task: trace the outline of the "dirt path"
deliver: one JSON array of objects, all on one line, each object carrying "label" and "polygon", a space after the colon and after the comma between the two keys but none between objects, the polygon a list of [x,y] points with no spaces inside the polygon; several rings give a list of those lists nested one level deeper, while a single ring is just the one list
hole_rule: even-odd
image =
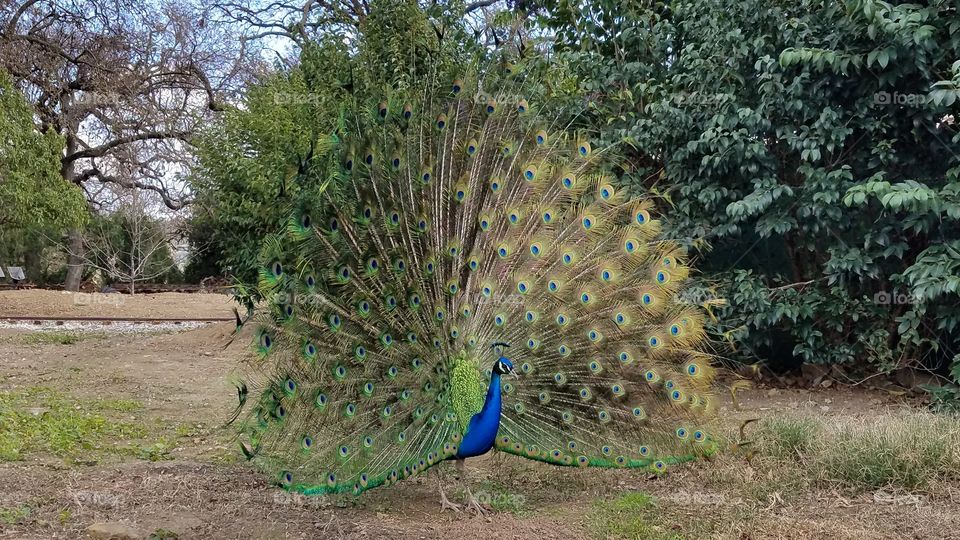
[{"label": "dirt path", "polygon": [[[947,486],[935,493],[873,490],[852,495],[841,490],[809,487],[799,490],[767,481],[740,456],[731,455],[697,466],[678,468],[665,478],[650,480],[640,472],[557,469],[503,455],[483,457],[469,464],[471,484],[499,509],[487,517],[439,512],[434,473],[354,498],[305,498],[280,492],[242,458],[228,431],[220,428],[236,399],[228,377],[247,341],[226,347],[233,324],[225,323],[181,333],[82,336],[69,343],[38,340],[25,331],[0,330],[0,410],[15,408],[30,418],[69,413],[80,415],[92,435],[71,449],[26,449],[15,459],[2,459],[6,442],[0,436],[0,538],[77,538],[94,522],[125,522],[145,533],[169,533],[181,538],[606,538],[951,538],[960,534],[960,486]],[[915,406],[892,395],[833,389],[817,391],[754,391],[743,399],[744,410],[723,409],[724,420],[733,430],[746,418],[787,416],[865,418]],[[123,427],[102,437],[103,424],[88,426],[89,414]],[[637,492],[654,496],[653,506]]]},{"label": "dirt path", "polygon": [[163,293],[131,296],[124,294],[78,293],[36,289],[19,291],[0,291],[0,316],[68,316],[81,317],[88,316],[109,317],[113,316],[142,317],[232,317],[232,303],[229,295],[212,293]]}]

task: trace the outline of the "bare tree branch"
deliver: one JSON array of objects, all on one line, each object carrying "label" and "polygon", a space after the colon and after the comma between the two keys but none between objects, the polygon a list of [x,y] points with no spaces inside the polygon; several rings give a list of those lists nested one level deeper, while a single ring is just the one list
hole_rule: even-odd
[{"label": "bare tree branch", "polygon": [[157,185],[132,179],[126,179],[117,176],[106,174],[94,167],[92,167],[77,175],[78,184],[91,180],[99,181],[102,184],[115,184],[122,187],[131,188],[155,192],[161,199],[164,205],[171,210],[179,210],[191,203],[193,199],[187,198],[180,198],[176,199],[172,198],[168,195],[166,186],[162,184]]},{"label": "bare tree branch", "polygon": [[[122,185],[137,186],[157,194],[168,208],[181,208],[190,203],[187,186],[176,180],[177,171],[184,171],[192,160],[189,142],[193,133],[211,119],[210,114],[223,111],[250,69],[259,64],[250,47],[229,27],[212,23],[207,9],[180,1],[146,5],[135,0],[13,0],[0,4],[0,66],[13,75],[38,112],[38,128],[56,131],[67,140],[68,151],[63,159],[65,179],[78,184],[89,180],[125,178]],[[85,190],[92,196],[99,190]]]},{"label": "bare tree branch", "polygon": [[170,139],[179,139],[183,140],[190,134],[187,132],[168,132],[152,131],[148,132],[137,133],[117,138],[101,145],[73,153],[62,158],[62,162],[69,162],[84,158],[90,158],[101,157],[105,155],[111,150],[123,145],[138,141]]}]

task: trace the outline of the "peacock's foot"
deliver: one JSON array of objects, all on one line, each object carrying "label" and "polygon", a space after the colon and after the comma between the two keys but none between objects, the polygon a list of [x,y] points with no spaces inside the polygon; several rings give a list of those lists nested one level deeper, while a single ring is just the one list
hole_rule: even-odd
[{"label": "peacock's foot", "polygon": [[441,512],[447,510],[451,510],[458,513],[462,511],[462,506],[458,504],[451,502],[446,496],[442,488],[438,483],[440,496]]},{"label": "peacock's foot", "polygon": [[468,487],[467,490],[467,498],[465,502],[465,506],[476,513],[479,516],[484,516],[489,512],[483,505],[472,493]]}]

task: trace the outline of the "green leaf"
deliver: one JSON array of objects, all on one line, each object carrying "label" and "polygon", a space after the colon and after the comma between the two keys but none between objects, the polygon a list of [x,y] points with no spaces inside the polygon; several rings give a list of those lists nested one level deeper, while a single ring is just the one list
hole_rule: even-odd
[{"label": "green leaf", "polygon": [[886,68],[890,59],[889,53],[887,49],[884,49],[877,54],[877,61],[881,68]]}]

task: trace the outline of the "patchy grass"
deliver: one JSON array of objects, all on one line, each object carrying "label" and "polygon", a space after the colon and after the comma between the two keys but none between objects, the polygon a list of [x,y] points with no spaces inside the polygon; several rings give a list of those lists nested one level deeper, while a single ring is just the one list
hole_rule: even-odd
[{"label": "patchy grass", "polygon": [[176,426],[174,435],[178,438],[191,438],[201,436],[207,436],[211,433],[210,429],[200,422],[195,424],[180,424]]},{"label": "patchy grass", "polygon": [[100,409],[121,412],[129,412],[139,410],[143,408],[143,404],[139,401],[126,399],[104,399],[102,400],[97,400],[96,404]]},{"label": "patchy grass", "polygon": [[32,510],[30,506],[21,506],[17,507],[4,507],[0,508],[0,523],[8,525],[16,525],[22,523],[30,517]]},{"label": "patchy grass", "polygon": [[143,438],[146,434],[143,428],[129,423],[112,421],[91,410],[98,410],[96,402],[86,407],[51,389],[39,387],[20,392],[0,392],[0,461],[16,461],[31,453],[47,453],[58,457],[88,460],[95,452],[121,453],[129,440]]},{"label": "patchy grass", "polygon": [[882,488],[925,489],[938,482],[960,478],[960,419],[954,416],[940,416],[922,411],[912,411],[878,417],[868,421],[847,418],[826,423],[804,418],[784,418],[763,422],[756,436],[759,454],[754,463],[777,484],[783,485],[786,479],[801,473],[808,481],[825,486],[840,486],[855,491],[866,491]]},{"label": "patchy grass", "polygon": [[920,412],[887,417],[871,422],[845,422],[828,430],[829,447],[825,448],[818,461],[825,479],[864,489],[874,489],[884,487],[899,487],[912,490],[928,487],[936,482],[960,478],[960,421],[951,416],[941,416]]},{"label": "patchy grass", "polygon": [[90,336],[74,332],[62,331],[37,331],[26,334],[22,336],[22,343],[30,345],[43,345],[47,344],[64,345],[72,345]]},{"label": "patchy grass", "polygon": [[760,431],[755,438],[758,442],[761,452],[772,457],[784,459],[798,459],[804,455],[815,441],[821,427],[819,423],[810,418],[785,417],[768,420],[762,423]]},{"label": "patchy grass", "polygon": [[153,462],[170,460],[174,459],[170,452],[176,446],[165,438],[161,438],[160,440],[151,445],[141,447],[139,450],[138,457],[144,460]]},{"label": "patchy grass", "polygon": [[684,537],[674,532],[668,531],[656,524],[663,518],[658,511],[653,497],[643,492],[629,492],[621,495],[614,499],[602,499],[595,502],[588,518],[587,526],[592,535],[599,538],[621,538],[661,540],[683,539]]},{"label": "patchy grass", "polygon": [[672,485],[655,487],[656,496],[639,492],[629,492],[613,498],[605,497],[594,502],[584,522],[589,533],[596,538],[667,539],[683,538],[736,537],[757,527],[763,528],[774,509],[794,508],[808,504],[813,495],[846,493],[855,496],[877,491],[938,493],[960,480],[960,417],[940,416],[925,411],[907,410],[863,418],[853,417],[783,416],[762,421],[749,437],[753,445],[744,447],[747,453],[728,453],[717,456],[709,466],[709,474],[699,475],[703,483],[676,488]]}]

